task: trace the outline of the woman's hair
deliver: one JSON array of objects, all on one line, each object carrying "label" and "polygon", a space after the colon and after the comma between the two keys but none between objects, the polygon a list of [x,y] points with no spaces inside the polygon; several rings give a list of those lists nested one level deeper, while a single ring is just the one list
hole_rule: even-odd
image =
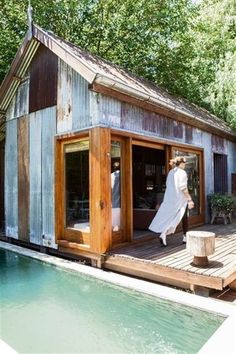
[{"label": "woman's hair", "polygon": [[169,163],[171,167],[172,166],[173,167],[178,166],[182,163],[184,163],[182,162],[186,163],[186,158],[183,156],[178,156],[173,159],[171,159]]}]

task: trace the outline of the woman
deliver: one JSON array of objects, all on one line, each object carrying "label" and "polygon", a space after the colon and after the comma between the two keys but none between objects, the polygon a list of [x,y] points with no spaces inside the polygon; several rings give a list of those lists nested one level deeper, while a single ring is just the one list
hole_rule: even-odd
[{"label": "woman", "polygon": [[183,223],[183,242],[186,242],[186,234],[188,226],[187,219],[187,208],[191,210],[194,206],[192,199],[188,191],[187,184],[187,175],[185,171],[186,160],[184,156],[180,156],[170,160],[170,164],[173,168],[170,171],[167,177],[166,185],[166,189],[163,201],[158,211],[149,227],[150,230],[157,233],[161,233],[160,238],[160,242],[167,247],[166,236],[175,232],[177,226],[184,216]]}]

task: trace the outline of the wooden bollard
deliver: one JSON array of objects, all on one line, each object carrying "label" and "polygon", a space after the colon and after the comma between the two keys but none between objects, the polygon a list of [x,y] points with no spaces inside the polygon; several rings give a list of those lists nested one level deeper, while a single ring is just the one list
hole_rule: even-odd
[{"label": "wooden bollard", "polygon": [[187,242],[186,246],[187,250],[190,254],[194,256],[193,258],[193,262],[192,263],[197,266],[206,266],[208,263],[208,256],[213,254],[215,250],[215,233],[203,231],[190,231],[186,233],[187,238]]}]

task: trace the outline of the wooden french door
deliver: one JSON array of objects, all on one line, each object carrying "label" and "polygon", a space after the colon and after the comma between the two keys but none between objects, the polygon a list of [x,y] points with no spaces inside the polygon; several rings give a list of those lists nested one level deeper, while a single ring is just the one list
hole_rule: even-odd
[{"label": "wooden french door", "polygon": [[174,145],[171,149],[171,157],[181,156],[185,156],[187,162],[185,170],[186,170],[188,177],[188,189],[191,196],[193,200],[195,205],[194,209],[189,211],[189,221],[190,225],[198,225],[204,223],[205,217],[205,209],[204,186],[204,178],[203,151],[201,150],[194,149],[182,147],[174,147]]}]

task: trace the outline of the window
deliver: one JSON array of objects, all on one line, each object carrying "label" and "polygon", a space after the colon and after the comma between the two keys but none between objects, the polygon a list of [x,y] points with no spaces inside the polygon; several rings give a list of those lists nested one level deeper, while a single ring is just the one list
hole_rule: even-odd
[{"label": "window", "polygon": [[200,166],[199,168],[200,162],[200,158],[199,154],[193,152],[189,152],[178,150],[174,150],[174,156],[185,156],[186,160],[186,165],[185,170],[188,176],[188,189],[191,196],[193,200],[195,205],[194,209],[190,209],[190,216],[197,215],[201,214],[200,213]]},{"label": "window", "polygon": [[227,155],[218,154],[214,153],[214,192],[217,193],[227,193],[228,191],[228,186],[227,175],[228,171],[227,170]]},{"label": "window", "polygon": [[89,231],[89,143],[86,139],[86,141],[81,141],[71,144],[67,144],[64,151],[65,155],[65,190],[66,218],[65,222],[67,227],[81,230],[85,231]]}]

